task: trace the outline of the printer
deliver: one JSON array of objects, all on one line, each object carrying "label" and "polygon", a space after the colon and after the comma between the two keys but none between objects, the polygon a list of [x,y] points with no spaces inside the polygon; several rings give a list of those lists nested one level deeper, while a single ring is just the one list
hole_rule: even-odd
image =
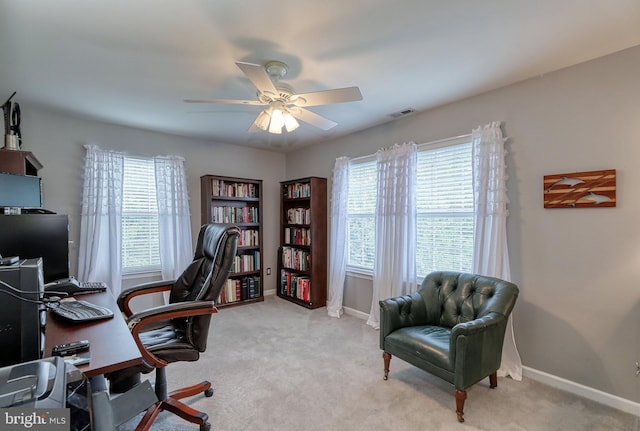
[{"label": "printer", "polygon": [[23,410],[44,409],[69,409],[71,430],[90,429],[91,419],[91,392],[88,379],[75,367],[67,363],[60,357],[50,357],[42,359],[6,366],[0,369],[0,408],[14,408]]}]

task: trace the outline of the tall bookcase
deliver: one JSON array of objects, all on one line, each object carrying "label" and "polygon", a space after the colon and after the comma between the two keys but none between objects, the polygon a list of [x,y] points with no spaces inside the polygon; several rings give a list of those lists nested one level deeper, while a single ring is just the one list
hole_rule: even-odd
[{"label": "tall bookcase", "polygon": [[280,245],[278,256],[278,281],[277,296],[308,308],[316,308],[326,306],[327,285],[327,178],[309,177],[290,181],[281,182]]},{"label": "tall bookcase", "polygon": [[213,223],[229,223],[237,225],[241,231],[238,241],[237,254],[234,261],[229,278],[217,302],[220,307],[260,301],[264,300],[263,292],[264,282],[262,271],[263,265],[262,240],[262,180],[210,175],[203,175],[201,179],[201,218],[202,224]]}]

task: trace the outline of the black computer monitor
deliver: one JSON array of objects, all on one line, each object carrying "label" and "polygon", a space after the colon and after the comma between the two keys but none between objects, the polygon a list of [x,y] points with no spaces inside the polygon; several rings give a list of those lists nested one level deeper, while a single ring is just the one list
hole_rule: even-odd
[{"label": "black computer monitor", "polygon": [[45,283],[69,276],[69,239],[68,216],[56,214],[24,214],[20,215],[0,215],[0,254],[4,257],[17,256],[22,259],[42,257]]}]

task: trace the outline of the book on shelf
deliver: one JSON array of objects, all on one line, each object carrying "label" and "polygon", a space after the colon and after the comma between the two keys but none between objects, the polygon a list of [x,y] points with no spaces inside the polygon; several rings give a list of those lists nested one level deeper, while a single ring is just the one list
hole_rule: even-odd
[{"label": "book on shelf", "polygon": [[259,223],[259,212],[258,208],[249,206],[245,207],[215,206],[211,207],[211,218],[214,223]]},{"label": "book on shelf", "polygon": [[286,296],[296,298],[306,302],[310,301],[311,281],[309,276],[295,274],[283,269],[281,271],[281,279],[280,294]]},{"label": "book on shelf", "polygon": [[235,278],[231,278],[227,280],[220,294],[216,303],[222,305],[246,300],[251,299],[258,298],[262,295],[261,278],[258,276],[247,276],[249,277]]},{"label": "book on shelf", "polygon": [[308,246],[311,245],[311,229],[307,228],[292,228],[288,227],[284,229],[284,243],[287,244],[300,245],[304,245]]},{"label": "book on shelf", "polygon": [[259,246],[259,231],[255,229],[241,229],[240,234],[238,240],[238,246]]},{"label": "book on shelf", "polygon": [[231,268],[231,273],[240,273],[245,272],[256,271],[260,270],[260,250],[251,250],[244,253],[235,256]]},{"label": "book on shelf", "polygon": [[287,210],[287,223],[292,224],[310,224],[311,220],[311,213],[309,208],[291,208]]},{"label": "book on shelf", "polygon": [[255,184],[249,183],[230,182],[219,179],[211,179],[212,185],[211,189],[212,191],[212,196],[217,197],[224,197],[253,198],[257,198],[256,188]]},{"label": "book on shelf", "polygon": [[306,198],[310,196],[311,188],[310,183],[294,183],[286,185],[285,193],[284,197],[289,199],[298,198]]},{"label": "book on shelf", "polygon": [[306,271],[310,269],[311,263],[311,255],[308,250],[304,250],[292,247],[284,246],[282,249],[282,264],[285,268],[298,270],[302,271]]}]

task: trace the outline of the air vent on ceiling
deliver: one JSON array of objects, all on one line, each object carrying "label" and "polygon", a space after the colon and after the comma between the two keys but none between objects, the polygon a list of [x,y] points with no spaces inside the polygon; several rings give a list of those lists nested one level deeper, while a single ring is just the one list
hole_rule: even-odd
[{"label": "air vent on ceiling", "polygon": [[409,115],[413,114],[416,111],[412,108],[406,108],[406,109],[390,114],[389,115],[394,118],[398,118]]}]

